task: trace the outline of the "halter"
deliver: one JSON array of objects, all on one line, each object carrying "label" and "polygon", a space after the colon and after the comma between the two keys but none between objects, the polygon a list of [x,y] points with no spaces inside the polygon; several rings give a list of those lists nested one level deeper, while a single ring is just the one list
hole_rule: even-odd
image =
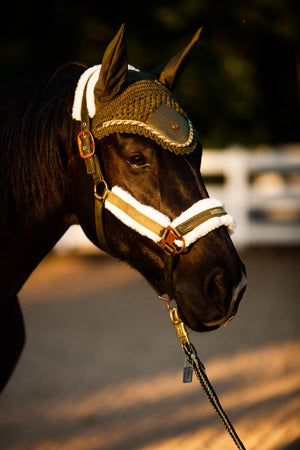
[{"label": "halter", "polygon": [[90,130],[90,119],[86,104],[86,95],[83,95],[81,113],[81,130],[78,134],[77,141],[80,155],[85,161],[87,173],[93,177],[94,185],[95,215],[95,224],[99,246],[106,252],[115,256],[109,247],[106,239],[104,225],[104,209],[108,210],[124,224],[143,236],[147,237],[162,247],[164,251],[164,288],[162,292],[157,291],[159,295],[168,294],[171,298],[173,294],[173,286],[172,279],[176,256],[182,254],[188,247],[199,239],[213,230],[222,226],[226,226],[233,231],[235,227],[235,222],[232,216],[225,211],[223,203],[215,199],[207,198],[197,202],[172,221],[169,217],[153,208],[139,202],[130,194],[116,185],[110,189],[104,177],[99,160],[95,152],[95,144],[93,135]]}]

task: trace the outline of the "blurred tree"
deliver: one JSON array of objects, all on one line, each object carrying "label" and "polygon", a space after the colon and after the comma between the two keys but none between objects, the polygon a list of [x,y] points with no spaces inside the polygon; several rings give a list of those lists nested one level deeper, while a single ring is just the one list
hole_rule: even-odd
[{"label": "blurred tree", "polygon": [[101,62],[103,50],[121,24],[125,22],[130,63],[144,70],[149,70],[179,51],[188,41],[199,26],[204,26],[202,43],[193,60],[179,83],[176,94],[197,127],[205,146],[223,146],[231,143],[254,144],[261,142],[275,144],[286,142],[299,141],[299,96],[300,72],[298,4],[297,0],[254,0],[247,2],[232,0],[157,0],[143,3],[136,1],[114,5],[108,2],[56,0],[47,3],[28,0],[27,2],[7,3],[2,6],[2,19],[0,49],[2,64],[0,79],[1,83],[30,74],[56,70],[57,67],[73,59],[89,66]]}]

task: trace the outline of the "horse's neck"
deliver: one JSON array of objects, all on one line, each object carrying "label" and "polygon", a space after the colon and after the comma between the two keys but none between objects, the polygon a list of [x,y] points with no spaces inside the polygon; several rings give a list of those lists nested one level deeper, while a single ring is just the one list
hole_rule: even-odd
[{"label": "horse's neck", "polygon": [[[56,104],[50,102],[51,107],[42,109],[34,104],[35,98],[40,99],[35,93],[35,85],[31,80],[28,86],[28,102],[32,101],[29,127],[18,125],[27,106],[21,94],[25,91],[16,86],[13,91],[15,98],[20,98],[20,107],[12,108],[11,116],[6,120],[6,132],[1,137],[2,153],[1,157],[2,165],[0,184],[1,192],[0,203],[0,300],[16,293],[25,280],[40,261],[51,249],[74,220],[66,214],[69,209],[65,199],[71,180],[66,175],[65,164],[61,161],[60,148],[67,152],[69,144],[69,135],[72,131],[72,120],[61,106],[56,109]],[[29,141],[28,136],[22,136],[31,125],[32,120],[40,124],[43,122],[53,124],[54,130],[42,129],[43,135],[38,136],[40,125],[36,127],[36,135]],[[49,89],[53,89],[55,98],[60,98],[63,88],[67,99],[69,95],[58,75],[51,81]],[[5,98],[7,105],[10,100],[11,92],[9,91]],[[43,79],[40,83],[41,92],[45,88]],[[47,115],[50,109],[51,121]],[[14,133],[10,133],[13,123]],[[56,130],[61,129],[61,136]],[[68,159],[67,153],[63,156]],[[47,97],[45,101],[51,101]]]},{"label": "horse's neck", "polygon": [[2,230],[0,234],[0,302],[17,293],[31,273],[38,264],[49,252],[55,244],[64,233],[72,222],[72,218],[65,217],[59,214],[56,216],[46,217],[43,222],[37,221],[25,224],[21,222],[13,225],[10,229],[5,232]]}]

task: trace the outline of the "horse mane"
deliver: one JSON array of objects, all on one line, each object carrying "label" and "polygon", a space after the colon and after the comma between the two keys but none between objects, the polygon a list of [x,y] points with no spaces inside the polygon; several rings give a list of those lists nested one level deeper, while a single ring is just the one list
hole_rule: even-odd
[{"label": "horse mane", "polygon": [[68,159],[67,151],[72,144],[75,124],[71,119],[71,111],[75,87],[81,72],[66,72],[60,70],[51,76],[47,75],[29,78],[12,84],[0,90],[0,204],[0,225],[9,224],[21,219],[30,221],[34,217],[43,218],[46,210],[51,212],[63,199],[66,189],[66,180],[65,171],[67,167]]}]

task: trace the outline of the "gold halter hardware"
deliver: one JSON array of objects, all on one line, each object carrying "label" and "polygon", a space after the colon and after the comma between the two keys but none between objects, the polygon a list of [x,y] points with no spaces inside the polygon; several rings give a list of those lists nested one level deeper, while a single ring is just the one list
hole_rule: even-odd
[{"label": "gold halter hardware", "polygon": [[158,298],[166,302],[166,304],[170,314],[170,318],[175,328],[177,335],[177,336],[180,341],[182,348],[185,343],[189,345],[191,344],[189,339],[189,335],[186,329],[186,325],[184,323],[181,319],[178,312],[178,306],[170,307],[170,303],[172,302],[172,298],[168,297],[170,296],[159,295],[158,294]]},{"label": "gold halter hardware", "polygon": [[[171,253],[178,254],[182,253],[185,248],[185,241],[183,236],[175,229],[170,226],[167,226],[164,231],[161,240],[162,245],[164,246],[167,253]],[[175,241],[181,241],[182,245],[180,248],[176,248]]]},{"label": "gold halter hardware", "polygon": [[94,139],[92,134],[89,130],[85,129],[79,132],[77,136],[77,140],[79,151],[81,158],[86,159],[92,157],[95,153],[95,144]]},{"label": "gold halter hardware", "polygon": [[178,307],[171,308],[169,308],[170,312],[170,317],[173,324],[175,328],[177,335],[178,338],[182,347],[185,343],[189,345],[191,344],[189,339],[189,335],[186,329],[186,327],[184,323],[179,316],[178,311]]}]

